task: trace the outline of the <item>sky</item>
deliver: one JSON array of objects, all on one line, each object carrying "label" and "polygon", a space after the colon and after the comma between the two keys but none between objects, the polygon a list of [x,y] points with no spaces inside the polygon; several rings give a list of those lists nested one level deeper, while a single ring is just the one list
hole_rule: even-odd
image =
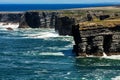
[{"label": "sky", "polygon": [[0,0],[0,4],[83,4],[96,3],[120,3],[120,0]]}]

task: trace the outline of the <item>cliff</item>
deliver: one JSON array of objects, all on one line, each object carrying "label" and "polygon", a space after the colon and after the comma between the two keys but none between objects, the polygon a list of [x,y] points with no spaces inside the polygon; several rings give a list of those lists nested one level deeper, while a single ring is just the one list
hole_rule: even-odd
[{"label": "cliff", "polygon": [[[45,11],[29,11],[25,12],[21,18],[19,28],[29,28],[27,27],[34,28],[55,28],[55,32],[56,31],[61,35],[72,35],[72,25],[79,24],[77,23],[86,22],[81,24],[82,25],[86,24],[85,25],[88,23],[85,21],[93,21],[93,20],[97,22],[99,22],[99,20],[112,19],[116,18],[115,19],[120,17],[119,8],[115,7],[106,7],[102,8],[98,7],[99,8],[91,8],[75,9],[65,10],[47,11],[49,10]],[[100,23],[99,27],[101,25]]]},{"label": "cliff", "polygon": [[[84,26],[79,28],[81,29],[85,29],[86,27],[91,25],[92,24],[94,24],[94,26],[92,25],[93,28],[97,22],[97,24],[100,24],[96,26],[96,28],[102,26],[106,26],[101,23],[105,23],[107,22],[104,22],[100,23],[99,20],[103,20],[102,21],[106,19],[115,19],[120,18],[119,7],[105,7],[103,8],[99,7],[97,8],[84,8],[78,9],[62,10],[58,10],[48,11],[50,10],[43,11],[45,10],[41,11],[38,10],[36,11],[17,12],[1,12],[0,15],[0,22],[11,23],[19,23],[19,28],[55,28],[55,32],[56,31],[61,35],[72,35],[72,25],[74,25],[79,23],[81,23],[79,24]],[[95,22],[96,20],[96,23],[93,23],[92,22],[89,24],[90,21],[94,21]],[[107,26],[112,24],[106,24],[106,25]],[[112,21],[111,22],[109,21],[108,23],[111,23]],[[117,23],[117,20],[116,21]]]},{"label": "cliff", "polygon": [[19,28],[24,28],[28,27],[35,28],[53,28],[55,25],[55,19],[57,15],[57,12],[53,12],[43,11],[37,12],[39,11],[30,11],[32,12],[29,11],[27,12],[25,12],[23,16],[22,15],[20,23]]},{"label": "cliff", "polygon": [[0,12],[0,21],[1,25],[3,25],[16,24],[16,23],[19,24],[19,28],[55,28],[55,32],[56,31],[61,35],[71,35],[72,25],[76,23],[75,22],[74,18],[72,18],[68,16],[61,16],[61,14],[65,14],[63,12],[65,11],[27,11],[25,12]]},{"label": "cliff", "polygon": [[[99,56],[103,56],[104,52],[105,53],[109,56],[110,55],[120,55],[120,10],[116,9],[118,10],[93,10],[91,11],[89,10],[86,16],[87,20],[88,21],[85,21],[81,22],[76,25],[73,25],[72,30],[72,34],[74,38],[75,43],[73,51],[75,52],[77,56],[85,56],[92,55]],[[100,15],[99,13],[100,11]]]},{"label": "cliff", "polygon": [[20,20],[23,13],[21,12],[0,12],[0,22],[13,23],[19,23]]},{"label": "cliff", "polygon": [[[76,54],[78,56],[85,56],[89,55],[102,56],[104,52],[105,53],[108,55],[111,55],[120,54],[120,11],[119,7],[100,7],[96,8],[90,8],[76,9],[53,11],[34,11],[20,12],[15,13],[13,12],[4,12],[0,13],[0,22],[11,23],[19,23],[19,28],[55,28],[55,32],[56,31],[61,35],[72,35],[74,39],[75,43],[73,50]],[[6,23],[5,25],[7,25]],[[9,27],[8,29],[10,29]]]},{"label": "cliff", "polygon": [[28,11],[27,13],[26,11],[22,17],[21,16],[19,28],[55,28],[55,32],[56,31],[61,35],[71,35],[72,25],[75,24],[75,19],[68,16],[61,16],[61,14],[65,14],[61,12],[63,11]]}]

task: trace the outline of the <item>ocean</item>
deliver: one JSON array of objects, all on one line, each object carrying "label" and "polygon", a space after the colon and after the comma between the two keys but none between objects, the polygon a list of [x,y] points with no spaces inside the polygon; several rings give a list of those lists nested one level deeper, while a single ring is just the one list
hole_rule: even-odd
[{"label": "ocean", "polygon": [[15,29],[14,31],[10,31],[6,30],[2,27],[0,30],[0,80],[118,80],[120,75],[120,57],[104,57],[99,58],[95,57],[83,58],[76,58],[72,50],[74,42],[72,37],[70,36],[60,36],[53,30],[55,29]]},{"label": "ocean", "polygon": [[[120,80],[120,56],[113,56],[107,57],[109,56],[97,57],[90,57],[84,58],[86,57],[77,58],[72,51],[74,43],[73,38],[74,37],[68,36],[61,36],[56,33],[54,29],[40,28],[42,29],[18,29],[16,26],[13,31],[7,30],[2,26],[0,26],[0,80]],[[8,11],[13,11],[13,8],[10,10]],[[12,27],[14,26],[10,25],[8,26]]]},{"label": "ocean", "polygon": [[95,7],[108,6],[116,5],[112,3],[105,4],[107,3],[102,3],[100,4],[0,4],[0,11],[19,11],[34,10],[58,10],[65,9],[80,8]]}]

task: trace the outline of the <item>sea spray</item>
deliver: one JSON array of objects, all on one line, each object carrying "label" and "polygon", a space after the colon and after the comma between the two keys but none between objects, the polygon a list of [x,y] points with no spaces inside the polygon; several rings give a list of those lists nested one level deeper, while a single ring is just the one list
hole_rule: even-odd
[{"label": "sea spray", "polygon": [[103,57],[107,57],[107,55],[104,51],[103,53]]},{"label": "sea spray", "polygon": [[1,22],[0,25],[0,29],[8,30],[7,29],[7,28],[16,29],[18,28],[19,24],[20,23],[7,23]]}]

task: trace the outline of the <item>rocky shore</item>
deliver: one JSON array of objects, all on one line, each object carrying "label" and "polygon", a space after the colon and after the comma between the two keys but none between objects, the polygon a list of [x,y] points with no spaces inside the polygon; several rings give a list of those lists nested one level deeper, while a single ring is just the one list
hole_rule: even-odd
[{"label": "rocky shore", "polygon": [[23,12],[0,12],[0,28],[6,28],[8,30],[13,30],[13,28],[18,28],[20,20],[21,20],[21,16],[23,15]]}]

